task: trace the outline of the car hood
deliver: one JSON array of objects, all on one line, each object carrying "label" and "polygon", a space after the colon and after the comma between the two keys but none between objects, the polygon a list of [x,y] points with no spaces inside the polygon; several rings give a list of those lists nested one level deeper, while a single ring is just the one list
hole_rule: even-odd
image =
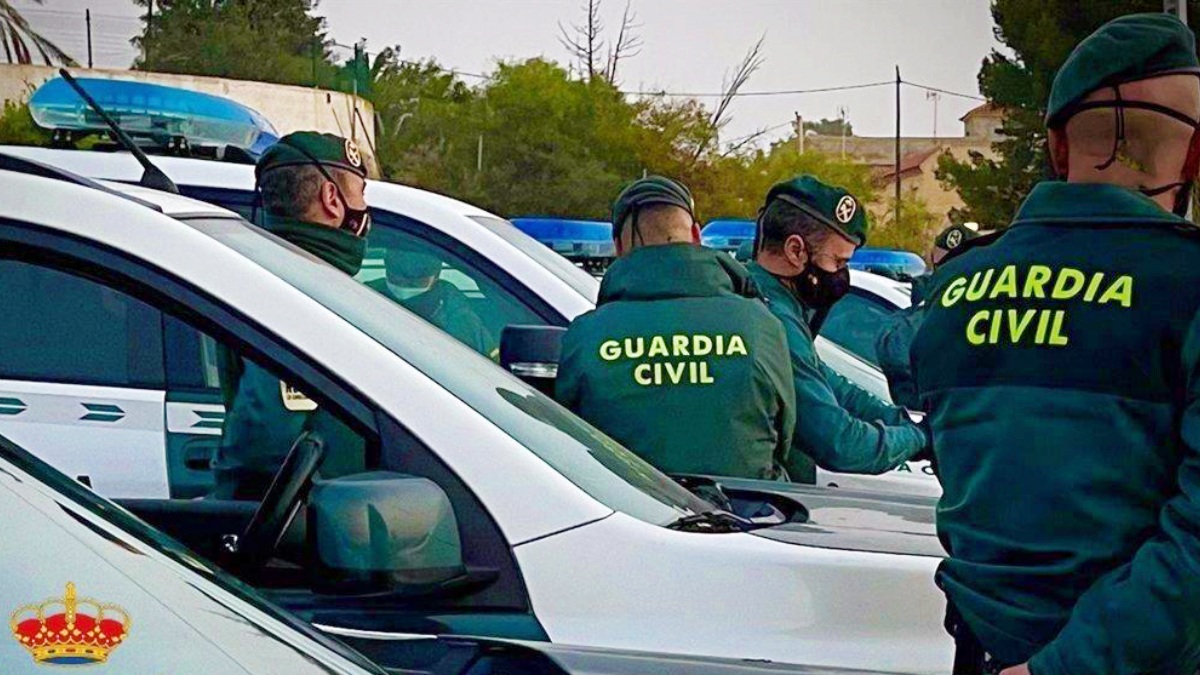
[{"label": "car hood", "polygon": [[728,478],[716,478],[726,492],[735,492],[744,497],[751,493],[798,502],[808,512],[807,522],[794,522],[753,530],[753,535],[791,544],[841,550],[850,550],[941,558],[947,556],[936,534],[935,519],[936,497],[868,492],[771,481]]}]

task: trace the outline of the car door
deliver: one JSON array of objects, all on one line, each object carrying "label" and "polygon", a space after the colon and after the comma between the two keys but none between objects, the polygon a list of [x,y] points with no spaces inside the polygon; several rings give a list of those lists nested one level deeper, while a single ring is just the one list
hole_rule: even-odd
[{"label": "car door", "polygon": [[[0,548],[0,611],[9,616],[13,636],[0,641],[0,671],[7,673],[52,672],[55,667],[96,666],[100,672],[193,674],[228,673],[263,673],[368,675],[382,673],[373,664],[287,615],[150,527],[79,486],[0,435],[0,512],[6,516],[5,535]],[[91,637],[81,641],[80,631]]]},{"label": "car door", "polygon": [[[177,402],[195,407],[214,394],[210,370],[216,365],[203,354],[225,352],[287,383],[287,390],[305,393],[314,409],[328,412],[325,438],[347,441],[345,446],[329,443],[326,452],[337,455],[337,448],[356,448],[360,468],[429,479],[445,492],[459,524],[465,579],[446,588],[379,596],[332,592],[313,569],[302,517],[283,538],[267,570],[242,578],[300,617],[335,632],[375,635],[382,655],[394,654],[396,634],[472,634],[531,640],[549,639],[533,612],[512,548],[496,521],[470,488],[425,444],[396,419],[404,410],[381,411],[349,385],[259,324],[144,261],[114,255],[103,247],[0,221],[0,250],[11,251],[25,260],[39,259],[39,270],[90,280],[103,290],[116,292],[160,313],[179,348],[172,356],[173,383],[197,384],[195,400]],[[252,500],[181,499],[159,494],[117,500],[128,510],[208,558],[223,561],[226,542],[242,533],[259,504]],[[90,444],[89,428],[66,429],[56,445],[67,447]],[[162,348],[155,350],[130,350],[130,360],[146,360],[162,369]],[[71,381],[92,365],[87,358],[63,365],[62,377]],[[192,380],[187,380],[181,363],[191,360]],[[130,455],[113,452],[114,459],[130,464]],[[338,476],[326,470],[328,463],[322,465],[322,479]],[[54,254],[70,246],[70,256]],[[395,386],[407,390],[409,383],[396,381]],[[198,339],[178,339],[189,332]],[[278,255],[292,256],[280,246]]]},{"label": "car door", "polygon": [[9,248],[0,253],[0,389],[0,433],[29,448],[63,472],[113,497],[167,497],[169,476],[164,446],[165,400],[161,313],[147,304],[89,278],[60,271]]}]

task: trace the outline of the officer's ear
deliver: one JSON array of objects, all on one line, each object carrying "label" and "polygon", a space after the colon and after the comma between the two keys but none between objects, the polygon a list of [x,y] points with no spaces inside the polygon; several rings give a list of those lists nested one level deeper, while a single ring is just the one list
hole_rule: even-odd
[{"label": "officer's ear", "polygon": [[318,193],[319,208],[324,216],[340,221],[343,215],[343,206],[337,186],[331,180],[323,180]]},{"label": "officer's ear", "polygon": [[1069,145],[1065,127],[1061,128],[1049,129],[1048,138],[1049,149],[1052,166],[1057,176],[1064,179],[1067,178],[1069,171]]},{"label": "officer's ear", "polygon": [[693,220],[691,231],[692,237],[692,243],[697,244],[701,244],[701,229],[699,223]]},{"label": "officer's ear", "polygon": [[784,242],[783,251],[786,260],[799,268],[803,268],[807,264],[809,252],[806,241],[800,235],[794,234],[787,237]]}]

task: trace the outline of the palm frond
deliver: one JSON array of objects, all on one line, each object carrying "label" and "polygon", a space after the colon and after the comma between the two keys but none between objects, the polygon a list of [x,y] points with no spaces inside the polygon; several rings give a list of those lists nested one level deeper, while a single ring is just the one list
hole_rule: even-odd
[{"label": "palm frond", "polygon": [[[77,67],[78,63],[61,49],[32,29],[28,22],[8,0],[0,0],[0,42],[4,43],[5,55],[9,63],[30,64],[33,60],[33,54],[29,45],[33,47],[46,65],[60,64]],[[40,5],[43,0],[33,0]]]}]

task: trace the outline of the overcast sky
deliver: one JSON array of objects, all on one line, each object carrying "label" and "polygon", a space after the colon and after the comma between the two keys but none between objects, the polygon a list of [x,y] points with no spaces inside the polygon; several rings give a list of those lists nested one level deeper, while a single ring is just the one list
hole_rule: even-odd
[{"label": "overcast sky", "polygon": [[[624,63],[619,77],[623,89],[707,93],[721,91],[723,80],[760,36],[764,36],[764,64],[743,90],[768,91],[824,88],[894,80],[896,64],[905,80],[958,93],[978,96],[977,74],[982,60],[997,45],[987,0],[631,0],[644,44],[641,53]],[[543,56],[566,63],[569,56],[558,40],[560,23],[581,22],[583,0],[322,0],[316,11],[327,18],[329,34],[344,45],[365,37],[369,53],[398,43],[405,59],[435,57],[442,65],[473,73],[488,72],[497,60]],[[128,67],[136,53],[127,41],[140,30],[139,11],[130,0],[46,0],[39,6],[32,0],[14,0],[34,27],[82,62],[87,61],[83,9],[93,11],[93,53],[97,67]],[[887,86],[852,91],[740,98],[731,111],[733,120],[723,136],[725,140],[788,122],[796,110],[807,119],[836,116],[844,105],[856,134],[885,136],[894,133],[895,88]],[[902,92],[903,134],[912,136],[933,134],[935,103],[921,90],[905,86]],[[937,103],[937,131],[942,136],[962,136],[960,116],[980,102],[944,94]],[[626,0],[602,0],[603,21],[615,32]],[[772,138],[787,136],[788,128],[773,130]]]}]

